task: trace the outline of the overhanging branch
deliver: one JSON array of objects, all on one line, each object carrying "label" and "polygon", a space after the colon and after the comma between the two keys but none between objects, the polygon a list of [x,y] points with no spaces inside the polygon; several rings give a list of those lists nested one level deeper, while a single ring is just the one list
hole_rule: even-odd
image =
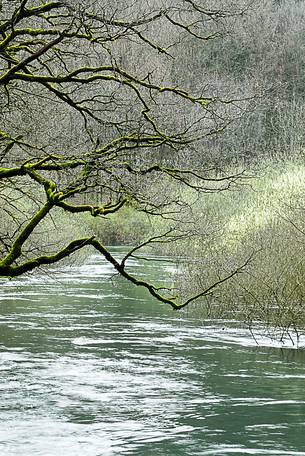
[{"label": "overhanging branch", "polygon": [[244,269],[249,263],[250,258],[241,266],[226,276],[218,280],[208,287],[197,294],[180,303],[177,300],[177,296],[165,296],[160,293],[160,289],[167,289],[158,287],[131,274],[126,269],[126,255],[120,263],[105,246],[94,237],[89,237],[76,240],[70,243],[64,248],[55,254],[47,256],[42,256],[32,259],[17,266],[13,266],[0,263],[0,276],[16,277],[33,270],[41,266],[54,264],[63,259],[68,257],[77,251],[87,246],[91,246],[103,256],[115,269],[118,273],[130,282],[137,286],[144,288],[155,298],[159,301],[169,305],[175,310],[180,310],[196,300],[211,294],[216,287],[238,274],[242,273]]}]

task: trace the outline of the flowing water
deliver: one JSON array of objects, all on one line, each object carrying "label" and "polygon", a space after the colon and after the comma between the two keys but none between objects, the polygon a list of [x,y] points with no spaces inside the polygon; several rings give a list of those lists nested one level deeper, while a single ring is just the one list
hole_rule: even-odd
[{"label": "flowing water", "polygon": [[[201,321],[185,313],[179,314],[152,300],[146,293],[117,278],[112,278],[113,270],[95,255],[86,265],[70,267],[50,276],[44,275],[2,283],[0,291],[0,456],[101,456],[124,455],[159,456],[214,455],[305,455],[305,354],[303,350],[273,347],[263,338],[259,347],[247,331],[232,323],[223,328],[220,322]],[[168,262],[134,262],[132,268],[147,277],[165,276],[169,271]]]}]

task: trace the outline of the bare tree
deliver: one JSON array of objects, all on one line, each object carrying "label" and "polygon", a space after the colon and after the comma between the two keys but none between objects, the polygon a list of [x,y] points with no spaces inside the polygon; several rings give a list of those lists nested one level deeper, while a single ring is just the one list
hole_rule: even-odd
[{"label": "bare tree", "polygon": [[[153,236],[128,252],[121,262],[116,259],[99,238],[91,236],[70,239],[65,245],[52,244],[46,233],[46,242],[35,242],[35,233],[46,230],[46,222],[60,222],[63,213],[73,214],[73,218],[85,213],[95,217],[108,217],[130,203],[137,210],[153,215],[170,216],[181,209],[180,192],[173,192],[173,182],[178,187],[184,186],[198,192],[226,190],[238,176],[222,176],[212,170],[181,168],[181,157],[187,157],[202,139],[224,129],[228,121],[226,114],[228,101],[204,94],[201,87],[194,95],[179,86],[179,81],[171,79],[170,62],[179,57],[179,49],[187,36],[204,43],[215,36],[218,20],[223,19],[227,13],[192,0],[113,2],[90,0],[75,1],[3,0],[0,15],[0,89],[1,93],[0,170],[1,211],[4,222],[0,236],[1,246],[0,277],[13,277],[29,272],[41,266],[53,264],[90,245],[108,260],[120,274],[136,285],[144,287],[156,298],[179,309],[198,297],[206,295],[219,284],[241,270],[237,270],[184,301],[178,302],[171,291],[162,290],[130,273],[126,261],[146,245],[176,240],[186,235],[170,230],[163,234]],[[154,191],[161,179],[165,180],[162,193]],[[53,227],[59,238],[61,230]]]}]

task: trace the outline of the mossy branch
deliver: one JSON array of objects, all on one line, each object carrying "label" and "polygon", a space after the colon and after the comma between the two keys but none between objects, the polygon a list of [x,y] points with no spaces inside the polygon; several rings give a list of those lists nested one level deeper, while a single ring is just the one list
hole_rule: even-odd
[{"label": "mossy branch", "polygon": [[9,266],[21,256],[22,252],[22,248],[24,244],[31,235],[34,230],[50,211],[53,205],[51,201],[47,201],[35,214],[21,231],[13,243],[8,254],[0,261],[0,272],[1,268]]},{"label": "mossy branch", "polygon": [[47,2],[39,6],[28,9],[25,8],[27,0],[21,2],[20,6],[15,12],[10,19],[4,22],[0,26],[0,33],[5,32],[13,27],[18,23],[24,19],[35,16],[38,16],[54,10],[62,8],[65,4],[61,1]]},{"label": "mossy branch", "polygon": [[226,276],[213,283],[212,285],[186,300],[181,303],[177,302],[177,296],[164,296],[159,291],[166,288],[160,288],[129,273],[126,269],[126,256],[123,261],[119,262],[103,244],[94,237],[89,237],[72,241],[64,248],[58,252],[52,255],[38,257],[25,262],[17,266],[11,266],[11,263],[0,263],[0,276],[15,277],[22,275],[44,265],[50,265],[70,256],[75,252],[87,246],[91,246],[103,256],[115,269],[118,273],[130,282],[137,286],[144,288],[155,298],[161,302],[171,306],[175,310],[179,310],[185,307],[194,301],[211,294],[216,287],[235,276],[236,274],[240,274],[250,261],[248,260],[244,264]]}]

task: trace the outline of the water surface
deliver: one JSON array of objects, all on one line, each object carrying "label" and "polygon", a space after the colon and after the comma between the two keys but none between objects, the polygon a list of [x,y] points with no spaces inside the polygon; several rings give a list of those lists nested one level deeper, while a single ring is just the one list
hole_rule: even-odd
[{"label": "water surface", "polygon": [[[93,255],[86,265],[62,269],[61,273],[18,279],[1,285],[0,294],[0,456],[69,456],[158,455],[162,456],[211,455],[305,455],[305,358],[303,350],[272,347],[269,341],[261,339],[258,347],[248,331],[233,324],[199,320],[186,313],[179,314],[152,300],[145,291],[137,289],[122,279],[113,278],[113,270],[98,257]],[[145,276],[154,279],[168,275],[170,264],[159,262],[134,262],[132,268]]]}]

